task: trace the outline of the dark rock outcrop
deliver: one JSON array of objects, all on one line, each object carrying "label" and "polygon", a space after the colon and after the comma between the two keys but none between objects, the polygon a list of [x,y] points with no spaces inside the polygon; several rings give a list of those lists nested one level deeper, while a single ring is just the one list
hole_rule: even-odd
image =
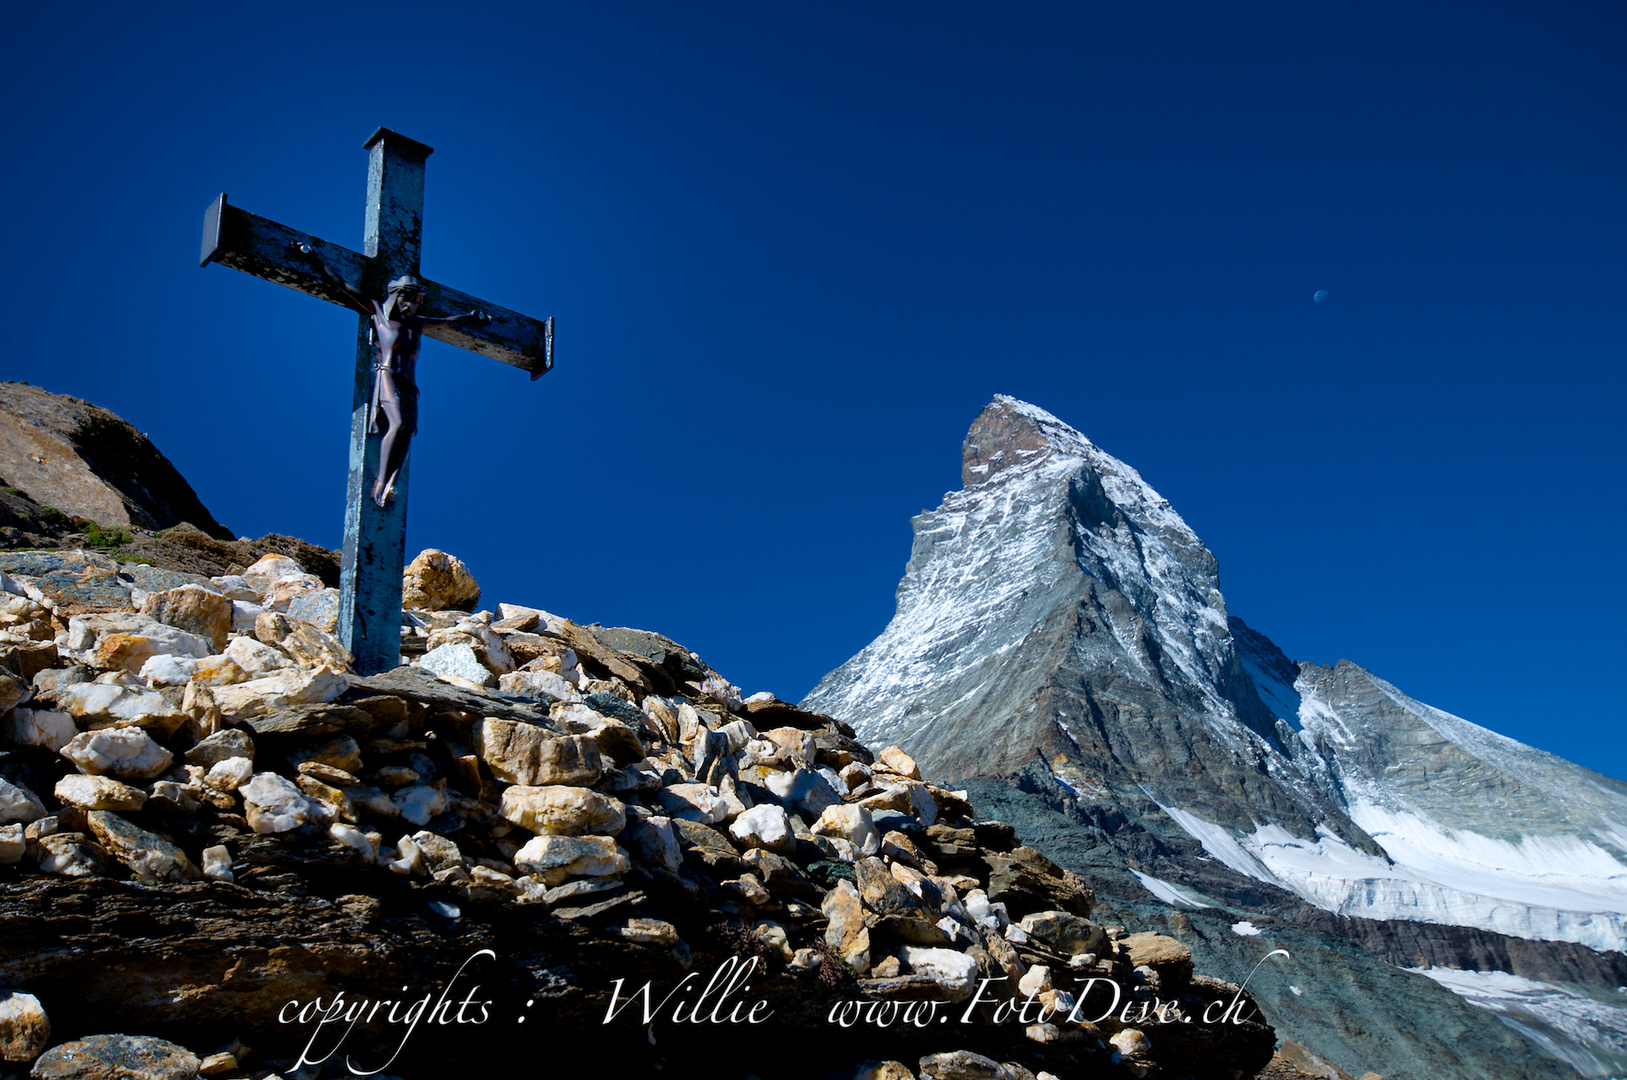
[{"label": "dark rock outcrop", "polygon": [[52,507],[70,519],[86,519],[104,527],[129,526],[159,531],[188,521],[211,536],[230,541],[233,534],[213,518],[184,477],[139,430],[110,411],[72,397],[13,382],[0,384],[0,486],[18,489],[41,507]]}]

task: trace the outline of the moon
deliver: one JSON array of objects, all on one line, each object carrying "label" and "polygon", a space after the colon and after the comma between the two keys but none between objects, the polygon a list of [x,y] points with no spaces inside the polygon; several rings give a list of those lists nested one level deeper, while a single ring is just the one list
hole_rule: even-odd
[{"label": "moon", "polygon": [[1326,289],[1316,291],[1313,297],[1313,302],[1320,303],[1324,301],[1329,295]]}]

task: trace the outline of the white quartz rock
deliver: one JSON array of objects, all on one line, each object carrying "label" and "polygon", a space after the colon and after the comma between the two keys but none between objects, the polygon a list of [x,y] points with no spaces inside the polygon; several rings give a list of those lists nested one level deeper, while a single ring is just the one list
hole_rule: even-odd
[{"label": "white quartz rock", "polygon": [[235,756],[215,762],[204,777],[204,783],[219,790],[226,791],[237,791],[253,777],[253,760],[247,757]]},{"label": "white quartz rock", "polygon": [[977,962],[972,957],[951,949],[904,946],[902,958],[911,972],[927,976],[944,988],[951,1001],[960,1001],[970,997],[976,985],[978,974]]},{"label": "white quartz rock", "polygon": [[498,677],[483,664],[471,644],[464,642],[453,642],[435,647],[417,660],[415,664],[456,685],[465,685],[480,688],[494,688],[498,686]]},{"label": "white quartz rock", "polygon": [[[252,679],[296,668],[295,661],[279,649],[261,642],[251,636],[240,636],[229,642],[223,654],[232,660]],[[248,633],[252,634],[255,622],[251,619],[248,625]]]},{"label": "white quartz rock", "polygon": [[0,827],[0,865],[14,865],[21,861],[26,850],[26,843],[23,823],[15,822]]},{"label": "white quartz rock", "polygon": [[345,676],[325,669],[311,671],[299,670],[287,671],[242,683],[213,689],[213,697],[223,716],[232,720],[245,719],[296,704],[317,704],[332,701],[350,686]]},{"label": "white quartz rock", "polygon": [[360,830],[350,825],[336,822],[329,827],[329,836],[335,842],[358,851],[369,863],[378,861],[378,849],[368,837]]},{"label": "white quartz rock", "polygon": [[40,799],[26,787],[0,778],[0,824],[22,823],[26,824],[46,816],[46,810]]},{"label": "white quartz rock", "polygon": [[59,752],[78,732],[72,717],[63,711],[39,710],[18,707],[0,723],[0,742],[12,746],[38,746]]},{"label": "white quartz rock", "polygon": [[69,774],[58,781],[54,789],[54,796],[66,806],[74,806],[84,810],[104,810],[126,812],[141,810],[149,797],[143,790],[107,776],[83,774]]},{"label": "white quartz rock", "polygon": [[415,785],[399,789],[391,794],[391,800],[399,809],[402,817],[413,824],[423,826],[447,808],[445,793],[433,785]]},{"label": "white quartz rock", "polygon": [[239,789],[245,804],[248,823],[255,832],[263,834],[291,831],[312,820],[314,816],[311,800],[290,781],[275,773],[263,772],[256,775]]},{"label": "white quartz rock", "polygon": [[219,588],[222,593],[232,600],[243,600],[257,603],[259,599],[259,591],[252,587],[245,578],[239,575],[225,575],[209,579],[213,584]]},{"label": "white quartz rock", "polygon": [[168,770],[173,762],[173,755],[143,730],[136,727],[120,727],[80,733],[61,749],[61,755],[71,761],[84,773],[110,776],[124,780],[150,780]]},{"label": "white quartz rock", "polygon": [[125,725],[158,726],[178,724],[187,718],[159,692],[124,685],[114,682],[91,682],[71,685],[57,692],[56,697],[60,709],[77,718],[92,720],[108,720]]},{"label": "white quartz rock", "polygon": [[881,845],[881,838],[869,810],[855,804],[835,804],[825,808],[812,828],[814,835],[825,835],[845,840],[853,844],[861,855],[870,856],[878,853]]},{"label": "white quartz rock", "polygon": [[223,844],[206,848],[201,852],[203,862],[202,871],[205,877],[212,880],[230,883],[236,881],[232,871],[229,851]]},{"label": "white quartz rock", "polygon": [[796,842],[788,816],[782,807],[772,804],[763,804],[747,810],[740,814],[729,827],[730,835],[747,847],[765,849],[783,854],[795,851]]},{"label": "white quartz rock", "polygon": [[303,571],[299,564],[292,559],[282,555],[272,554],[263,557],[242,573],[241,578],[251,588],[262,594],[276,581],[284,577],[301,575]]},{"label": "white quartz rock", "polygon": [[150,657],[141,665],[139,677],[154,686],[166,686],[185,685],[194,675],[198,662],[196,658],[176,656],[171,654],[158,654]]},{"label": "white quartz rock", "polygon": [[251,636],[258,616],[265,610],[258,602],[233,599],[233,605],[231,633]]}]

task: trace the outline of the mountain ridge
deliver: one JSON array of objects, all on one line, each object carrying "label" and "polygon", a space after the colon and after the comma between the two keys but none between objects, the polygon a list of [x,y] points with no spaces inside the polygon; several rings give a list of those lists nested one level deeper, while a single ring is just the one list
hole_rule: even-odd
[{"label": "mountain ridge", "polygon": [[1000,395],[974,419],[962,448],[962,488],[911,521],[916,534],[891,622],[871,644],[819,682],[802,705],[845,719],[866,739],[896,741],[941,775],[1004,783],[1035,796],[1044,785],[1139,883],[1164,903],[1286,915],[1298,902],[1368,920],[1406,919],[1621,952],[1627,932],[1627,786],[1423,704],[1359,665],[1297,663],[1226,609],[1217,560],[1176,511],[1131,468],[1043,409]]}]

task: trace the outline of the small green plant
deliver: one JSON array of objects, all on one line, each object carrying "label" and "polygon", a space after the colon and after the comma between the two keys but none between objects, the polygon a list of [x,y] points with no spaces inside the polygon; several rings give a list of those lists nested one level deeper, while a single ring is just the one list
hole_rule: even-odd
[{"label": "small green plant", "polygon": [[86,544],[93,548],[114,548],[129,544],[132,540],[131,534],[126,530],[115,527],[104,530],[98,524],[91,522],[86,529]]},{"label": "small green plant", "polygon": [[26,494],[22,489],[15,487],[8,486],[4,488],[5,493],[17,496],[25,496]]},{"label": "small green plant", "polygon": [[42,507],[41,516],[44,521],[50,524],[65,526],[70,525],[70,520],[67,515],[53,506]]}]

